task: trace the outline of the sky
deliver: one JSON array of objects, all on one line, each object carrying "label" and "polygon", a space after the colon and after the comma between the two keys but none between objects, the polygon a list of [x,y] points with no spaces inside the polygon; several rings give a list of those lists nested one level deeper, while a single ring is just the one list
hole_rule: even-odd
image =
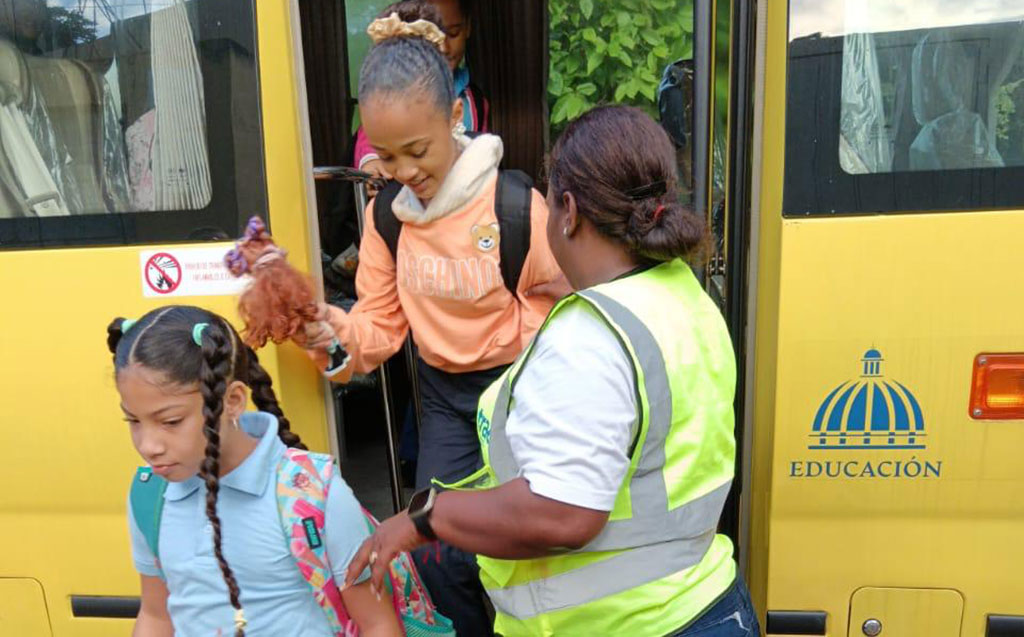
[{"label": "sky", "polygon": [[890,32],[917,29],[1024,20],[1024,1],[1020,0],[792,0],[790,4],[790,38],[793,39],[820,32],[824,35],[839,35],[858,32]]}]

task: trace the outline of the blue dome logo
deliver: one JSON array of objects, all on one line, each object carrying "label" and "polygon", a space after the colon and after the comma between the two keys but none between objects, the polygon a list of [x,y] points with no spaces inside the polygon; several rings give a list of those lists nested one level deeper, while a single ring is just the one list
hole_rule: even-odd
[{"label": "blue dome logo", "polygon": [[885,378],[882,372],[884,357],[877,349],[869,349],[862,358],[860,378],[846,381],[830,392],[817,410],[808,448],[813,449],[924,449],[925,434],[923,413],[917,400],[908,388],[897,381]]}]

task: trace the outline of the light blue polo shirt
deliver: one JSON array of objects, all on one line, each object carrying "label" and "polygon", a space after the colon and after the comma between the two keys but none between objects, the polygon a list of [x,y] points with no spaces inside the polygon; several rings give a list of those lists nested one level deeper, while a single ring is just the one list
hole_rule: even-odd
[{"label": "light blue polo shirt", "polygon": [[[223,553],[239,584],[249,637],[297,635],[316,637],[333,637],[329,625],[307,582],[303,579],[287,546],[279,518],[276,494],[276,467],[286,448],[278,437],[278,421],[272,414],[247,412],[239,421],[245,432],[260,439],[258,446],[237,468],[221,478],[217,509],[221,522]],[[234,635],[234,611],[229,602],[227,589],[213,551],[212,530],[205,514],[206,487],[197,475],[185,481],[167,484],[159,537],[160,560],[170,593],[167,604],[177,637]],[[361,509],[350,488],[335,471],[329,490],[325,523],[325,542],[337,583],[341,586],[349,562],[369,533]],[[129,524],[134,565],[142,575],[158,576],[155,559],[133,518],[129,499]],[[369,574],[365,571],[358,581],[365,581]]]}]

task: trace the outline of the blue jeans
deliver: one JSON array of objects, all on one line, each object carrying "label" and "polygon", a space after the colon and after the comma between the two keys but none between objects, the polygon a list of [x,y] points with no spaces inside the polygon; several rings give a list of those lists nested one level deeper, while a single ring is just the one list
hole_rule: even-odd
[{"label": "blue jeans", "polygon": [[672,633],[671,637],[760,637],[760,629],[756,614],[753,608],[747,586],[738,574],[736,579],[722,597],[686,627],[677,632]]}]

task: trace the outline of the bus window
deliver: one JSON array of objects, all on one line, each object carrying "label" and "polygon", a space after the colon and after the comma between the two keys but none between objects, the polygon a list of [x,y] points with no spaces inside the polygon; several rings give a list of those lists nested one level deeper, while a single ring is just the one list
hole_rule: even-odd
[{"label": "bus window", "polygon": [[0,12],[0,248],[57,247],[75,245],[118,245],[237,237],[248,216],[266,213],[259,111],[254,19],[252,0],[158,0],[142,3],[125,0],[66,2],[55,0],[12,0]]},{"label": "bus window", "polygon": [[1024,10],[1015,0],[995,0],[981,9],[970,3],[903,0],[846,1],[792,0],[791,9],[786,136],[785,214],[805,214],[984,209],[1024,205]]}]

